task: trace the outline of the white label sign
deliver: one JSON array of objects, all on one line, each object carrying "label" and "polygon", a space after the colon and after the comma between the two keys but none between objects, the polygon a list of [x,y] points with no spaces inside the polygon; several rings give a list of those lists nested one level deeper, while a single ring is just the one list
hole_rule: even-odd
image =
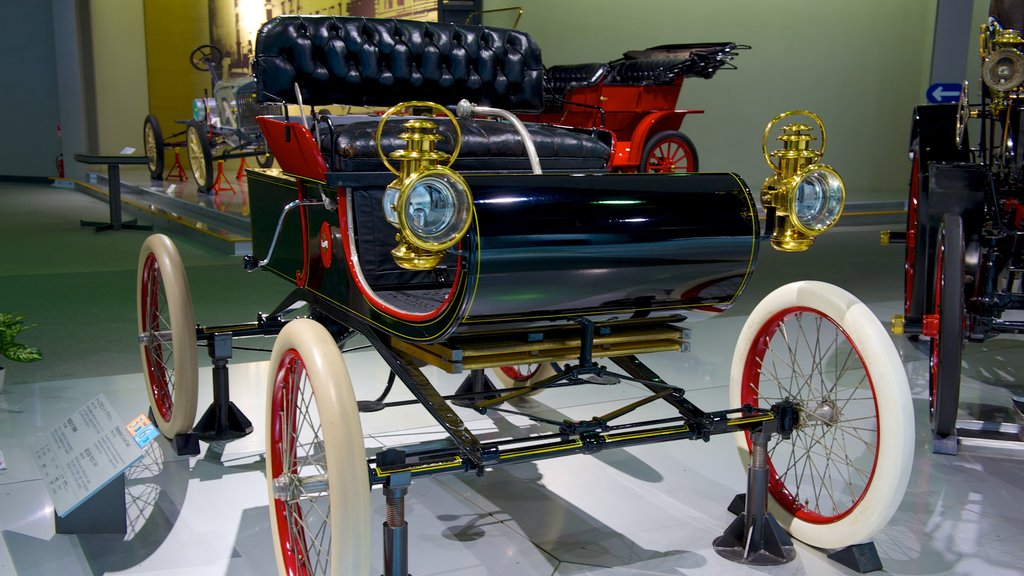
[{"label": "white label sign", "polygon": [[103,395],[99,395],[60,423],[47,434],[42,444],[35,451],[36,462],[57,514],[64,517],[143,456],[143,451],[129,433],[124,421],[119,418]]}]

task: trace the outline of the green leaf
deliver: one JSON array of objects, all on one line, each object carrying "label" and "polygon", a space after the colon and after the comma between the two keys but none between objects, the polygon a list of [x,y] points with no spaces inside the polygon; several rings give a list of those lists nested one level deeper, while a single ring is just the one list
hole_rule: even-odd
[{"label": "green leaf", "polygon": [[12,360],[20,362],[28,362],[37,361],[42,359],[42,352],[37,348],[29,347],[22,344],[15,344],[6,350],[5,351],[5,355]]}]

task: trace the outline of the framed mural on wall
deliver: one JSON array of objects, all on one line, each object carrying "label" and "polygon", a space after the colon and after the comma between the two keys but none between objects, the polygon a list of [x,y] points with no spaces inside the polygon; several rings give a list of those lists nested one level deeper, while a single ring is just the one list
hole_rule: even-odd
[{"label": "framed mural on wall", "polygon": [[[285,14],[329,15],[408,19],[431,21],[448,18],[465,19],[467,13],[479,10],[480,0],[156,0],[143,0],[145,28],[149,114],[162,126],[167,126],[164,136],[170,136],[182,128],[182,119],[193,117],[193,100],[212,95],[213,85],[211,76],[204,67],[191,62],[197,53],[213,53],[211,46],[216,48],[217,78],[237,78],[251,75],[251,61],[257,32],[266,20]],[[173,151],[169,146],[165,151],[165,162],[169,162]]]},{"label": "framed mural on wall", "polygon": [[274,17],[286,14],[356,16],[379,18],[391,18],[430,21],[438,21],[438,0],[344,0],[340,1],[320,0],[209,0],[210,43],[222,51],[227,74],[248,74],[257,32],[262,24]]}]

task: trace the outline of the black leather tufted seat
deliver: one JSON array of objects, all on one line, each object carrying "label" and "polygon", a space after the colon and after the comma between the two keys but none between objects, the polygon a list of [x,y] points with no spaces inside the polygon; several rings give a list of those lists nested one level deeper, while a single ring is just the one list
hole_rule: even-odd
[{"label": "black leather tufted seat", "polygon": [[[517,111],[540,111],[544,101],[544,71],[539,47],[529,35],[515,30],[443,23],[328,16],[280,16],[264,24],[257,37],[254,71],[261,100],[296,103],[294,84],[298,84],[305,105],[343,104],[365,106],[389,106],[408,100],[425,100],[451,107],[463,99],[481,105]],[[529,168],[521,140],[506,122],[460,120],[464,137],[457,169],[519,170]],[[543,126],[531,126],[530,131],[545,169],[601,168],[606,165],[611,147],[587,134]],[[375,124],[330,123],[331,140],[320,142],[331,170],[383,170],[376,152]],[[401,122],[385,134],[385,149],[404,145],[395,138]],[[452,139],[445,129],[446,142]]]},{"label": "black leather tufted seat", "polygon": [[[460,154],[452,168],[467,171],[493,170],[498,171],[531,170],[521,137],[510,124],[502,122],[459,120],[462,142]],[[606,133],[595,134],[591,131],[570,129],[527,122],[527,128],[545,170],[601,169],[606,165],[611,143]],[[375,171],[383,168],[376,149],[375,138],[378,122],[374,120],[334,125],[337,117],[326,118],[320,117],[321,133],[333,133],[333,137],[323,139],[322,148],[325,158],[333,158],[332,171]],[[404,131],[402,119],[394,119],[386,125],[381,138],[382,149],[389,151],[405,147],[405,142],[397,136]],[[453,131],[449,119],[433,118],[443,138],[436,145],[438,150],[451,153],[454,147]],[[332,142],[335,148],[327,148]]]},{"label": "black leather tufted seat", "polygon": [[565,65],[556,65],[548,68],[546,78],[548,92],[558,97],[563,97],[566,91],[573,88],[594,86],[603,79],[609,71],[608,65],[603,63],[589,63],[587,64]]}]

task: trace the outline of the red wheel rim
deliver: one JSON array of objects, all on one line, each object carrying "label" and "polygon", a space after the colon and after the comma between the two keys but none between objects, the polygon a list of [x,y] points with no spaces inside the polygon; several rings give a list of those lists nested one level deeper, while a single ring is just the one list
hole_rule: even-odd
[{"label": "red wheel rim", "polygon": [[915,274],[916,250],[918,227],[919,188],[919,160],[916,154],[913,161],[909,196],[908,201],[908,220],[906,236],[905,275],[905,301],[904,312],[907,316],[911,315],[910,307]]},{"label": "red wheel rim", "polygon": [[508,377],[517,383],[529,381],[540,370],[541,366],[540,364],[536,364],[532,365],[503,366],[499,369]]},{"label": "red wheel rim", "polygon": [[648,173],[667,173],[688,172],[693,164],[693,152],[689,145],[681,139],[669,137],[659,143],[650,151],[645,161]]},{"label": "red wheel rim", "polygon": [[166,295],[163,290],[163,285],[159,264],[154,254],[149,253],[143,265],[143,274],[141,300],[142,334],[147,337],[144,345],[148,381],[159,417],[168,422],[173,415],[173,348],[170,340],[164,339],[162,335],[170,335],[171,326],[167,313]]},{"label": "red wheel rim", "polygon": [[[861,355],[841,326],[819,311],[804,307],[782,309],[761,326],[748,353],[744,369],[741,403],[768,409],[773,403],[788,398],[796,402],[800,420],[789,441],[775,435],[768,454],[769,492],[782,507],[796,518],[812,524],[832,524],[849,515],[868,492],[877,466],[879,422],[873,383]],[[829,386],[829,374],[833,359],[830,354],[834,355],[835,381],[857,382],[850,393]],[[808,462],[811,457],[824,453],[831,455],[844,450],[852,452],[816,467]],[[804,370],[799,359],[801,344],[805,353],[817,356]],[[798,462],[795,458],[799,448],[804,448],[808,461]],[[780,354],[776,342],[782,347],[790,346],[790,354]],[[779,391],[772,390],[768,382],[777,382]],[[833,483],[838,493],[832,493],[826,483]],[[745,432],[749,450],[751,444],[749,432]],[[786,376],[787,362],[793,373]],[[866,413],[867,417],[855,417],[858,412]],[[787,450],[792,450],[793,457],[786,458]]]},{"label": "red wheel rim", "polygon": [[[321,457],[318,465],[310,454],[301,457],[299,453],[303,447],[322,447],[323,443],[319,436],[319,421],[315,425],[308,416],[308,410],[315,406],[303,360],[296,350],[290,349],[284,353],[278,366],[271,398],[270,443],[268,450],[272,476],[275,481],[299,475],[306,475],[310,466],[316,467],[316,473],[326,475],[326,467]],[[273,507],[278,529],[278,543],[288,576],[309,576],[327,571],[330,546],[330,531],[320,531],[311,538],[307,537],[303,500],[285,498],[275,491]],[[306,443],[303,437],[312,433],[312,441]],[[317,538],[327,538],[326,543],[318,541]],[[322,518],[327,523],[327,515]]]}]

